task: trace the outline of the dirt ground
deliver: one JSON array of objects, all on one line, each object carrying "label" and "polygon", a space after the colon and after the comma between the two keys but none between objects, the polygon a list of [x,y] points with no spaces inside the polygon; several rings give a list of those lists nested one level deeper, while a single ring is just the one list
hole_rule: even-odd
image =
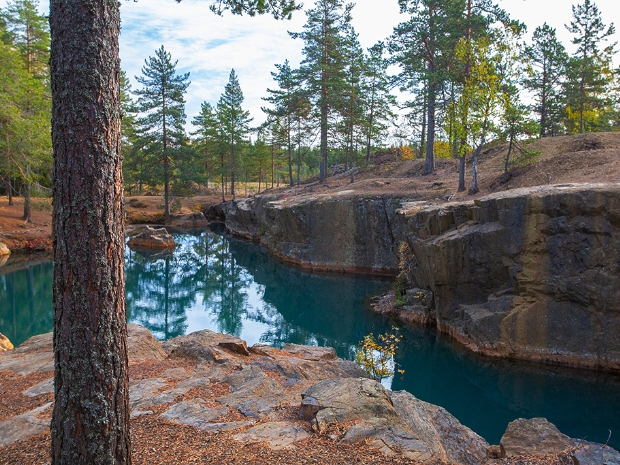
[{"label": "dirt ground", "polygon": [[[479,163],[479,193],[473,196],[466,191],[458,194],[458,159],[437,159],[434,174],[422,175],[425,161],[420,159],[403,161],[397,161],[397,150],[392,150],[377,154],[372,165],[361,168],[356,172],[352,183],[350,172],[330,176],[322,185],[313,179],[298,186],[269,189],[263,193],[282,194],[297,200],[302,197],[338,196],[342,198],[351,197],[386,197],[397,196],[417,200],[427,200],[439,202],[474,199],[493,192],[538,185],[577,183],[620,183],[620,133],[594,133],[589,134],[541,139],[520,145],[534,152],[540,152],[536,162],[527,167],[514,169],[505,174],[503,169],[508,144],[497,145],[491,144],[481,152]],[[13,252],[32,252],[51,248],[51,204],[49,199],[34,199],[33,223],[25,223],[23,219],[23,199],[15,197],[13,206],[8,206],[7,197],[0,197],[0,241],[5,242]],[[126,198],[127,223],[164,223],[162,196],[131,196]],[[180,199],[181,207],[175,215],[187,214],[221,202],[221,195],[211,195]],[[466,187],[471,186],[471,162],[466,167]]]}]

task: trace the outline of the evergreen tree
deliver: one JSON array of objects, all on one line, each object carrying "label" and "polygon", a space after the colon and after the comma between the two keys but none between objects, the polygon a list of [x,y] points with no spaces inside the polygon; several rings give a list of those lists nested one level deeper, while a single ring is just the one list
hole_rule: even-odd
[{"label": "evergreen tree", "polygon": [[390,92],[390,80],[387,74],[387,69],[390,61],[384,57],[385,46],[383,42],[379,42],[368,50],[368,54],[365,58],[363,64],[363,74],[361,86],[364,105],[364,113],[362,127],[366,145],[366,153],[365,157],[367,164],[370,160],[371,144],[376,144],[386,136],[389,125],[395,120],[396,116],[392,109],[396,107],[396,99]]},{"label": "evergreen tree", "polygon": [[555,29],[545,23],[542,27],[538,27],[534,32],[531,45],[524,47],[523,56],[525,64],[526,77],[522,81],[525,88],[533,92],[535,101],[532,109],[539,115],[540,137],[544,137],[556,135],[558,126],[561,116],[557,110],[559,101],[562,79],[565,75],[568,58],[564,47],[557,38]]},{"label": "evergreen tree", "polygon": [[20,125],[23,131],[13,138],[12,163],[17,170],[18,178],[23,187],[24,203],[23,219],[30,223],[31,205],[31,184],[48,177],[51,163],[50,114],[51,107],[49,99],[49,49],[50,41],[49,28],[45,17],[37,13],[37,3],[29,0],[18,0],[7,5],[6,9],[2,10],[2,15],[8,29],[8,39],[20,54],[26,71],[26,79],[16,86],[21,89],[21,98],[14,102],[21,108]]},{"label": "evergreen tree", "polygon": [[222,140],[226,142],[230,164],[231,194],[235,200],[235,185],[236,157],[239,147],[250,129],[249,124],[252,120],[249,115],[248,111],[243,110],[242,106],[244,98],[239,82],[234,69],[232,69],[224,92],[221,96],[217,106],[217,112],[220,125],[220,132]]},{"label": "evergreen tree", "polygon": [[135,91],[139,97],[137,102],[139,111],[146,114],[137,120],[140,135],[147,140],[147,151],[161,164],[164,187],[164,214],[167,219],[170,214],[170,185],[175,155],[175,151],[185,143],[184,125],[186,116],[184,95],[189,84],[189,73],[177,75],[176,70],[177,61],[172,62],[170,53],[166,52],[163,45],[156,52],[154,57],[148,57],[142,69],[142,76],[136,76],[136,80],[144,87]]},{"label": "evergreen tree", "polygon": [[209,188],[209,182],[216,173],[218,163],[219,147],[221,143],[218,132],[219,124],[216,111],[211,104],[204,101],[201,105],[201,112],[192,121],[192,125],[196,126],[196,130],[191,134],[197,137],[194,142],[195,148],[200,155],[205,177],[205,187]]},{"label": "evergreen tree", "polygon": [[273,105],[273,108],[261,108],[270,117],[279,119],[280,123],[279,127],[286,145],[288,170],[289,174],[289,183],[292,187],[294,183],[293,176],[293,144],[294,146],[293,125],[295,120],[295,116],[298,111],[298,106],[301,101],[299,97],[301,92],[298,74],[293,71],[290,66],[287,59],[283,65],[276,64],[277,73],[271,73],[279,88],[274,90],[266,89],[271,95],[262,99]]},{"label": "evergreen tree", "polygon": [[572,118],[571,113],[578,119],[578,132],[582,133],[586,130],[597,129],[597,116],[610,103],[606,96],[607,91],[614,78],[611,69],[611,59],[615,53],[614,48],[616,44],[610,44],[601,49],[601,45],[609,39],[616,31],[613,23],[607,27],[603,22],[597,6],[590,0],[585,0],[583,4],[572,6],[573,20],[566,27],[574,36],[572,43],[577,46],[577,51],[569,62],[568,71],[568,79],[565,92],[568,106],[567,115],[569,125]]},{"label": "evergreen tree", "polygon": [[19,51],[26,65],[27,74],[47,80],[49,76],[49,55],[50,39],[48,22],[46,17],[37,13],[38,2],[34,0],[17,0],[8,3],[2,14],[8,27],[9,34],[13,43]]},{"label": "evergreen tree", "polygon": [[423,122],[426,148],[425,152],[426,156],[424,175],[434,172],[434,154],[437,116],[436,111],[438,95],[448,76],[447,60],[453,55],[456,44],[460,38],[463,19],[460,10],[461,2],[457,0],[399,0],[401,13],[410,14],[410,19],[394,28],[389,45],[394,61],[402,68],[396,79],[402,90],[423,93],[423,101],[426,108]]},{"label": "evergreen tree", "polygon": [[328,159],[328,140],[330,128],[329,120],[338,106],[338,99],[344,78],[345,65],[344,60],[345,41],[346,34],[350,27],[352,4],[345,5],[343,0],[316,0],[315,6],[306,12],[307,20],[302,33],[290,33],[291,37],[303,39],[304,43],[303,53],[304,57],[300,69],[301,76],[304,81],[307,91],[307,96],[317,110],[319,118],[321,163],[320,182],[324,181],[327,175]]}]

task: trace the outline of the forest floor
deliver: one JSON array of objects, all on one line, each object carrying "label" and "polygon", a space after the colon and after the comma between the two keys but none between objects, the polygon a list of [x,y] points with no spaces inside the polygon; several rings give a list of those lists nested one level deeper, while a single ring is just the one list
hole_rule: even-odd
[{"label": "forest floor", "polygon": [[[479,193],[471,196],[467,191],[458,193],[458,159],[436,159],[435,170],[431,175],[423,175],[424,159],[398,161],[398,153],[396,149],[376,154],[373,163],[356,171],[353,183],[349,172],[332,175],[322,184],[316,179],[311,179],[297,186],[268,189],[262,193],[286,195],[296,200],[305,197],[405,197],[410,199],[440,202],[476,199],[494,192],[539,185],[579,183],[620,183],[620,133],[592,133],[588,134],[539,139],[529,143],[521,143],[522,148],[539,153],[535,161],[526,167],[513,169],[504,174],[504,165],[508,144],[490,144],[480,153],[478,175]],[[49,199],[33,199],[32,224],[23,221],[23,198],[14,198],[14,206],[9,206],[7,197],[0,197],[0,239],[14,252],[31,252],[51,249],[51,203]],[[163,198],[157,196],[127,196],[126,201],[127,223],[163,223]],[[221,202],[221,194],[180,198],[181,205],[174,215],[187,214]],[[471,185],[471,161],[466,166],[466,188]],[[244,189],[238,189],[239,197],[243,197]]]}]

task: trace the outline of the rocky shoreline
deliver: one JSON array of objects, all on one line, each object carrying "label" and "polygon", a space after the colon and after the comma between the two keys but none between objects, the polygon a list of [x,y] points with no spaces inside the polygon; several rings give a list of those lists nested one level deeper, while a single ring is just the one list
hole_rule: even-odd
[{"label": "rocky shoreline", "polygon": [[407,323],[429,324],[450,335],[474,352],[494,357],[512,358],[598,370],[620,371],[620,314],[617,310],[620,288],[620,184],[567,184],[518,189],[492,194],[475,200],[456,202],[413,202],[399,197],[381,198],[340,196],[301,198],[284,194],[260,196],[224,204],[207,212],[212,218],[224,218],[228,232],[260,242],[276,256],[309,269],[399,275],[406,281],[398,307],[386,312]]},{"label": "rocky shoreline", "polygon": [[[421,401],[405,391],[392,392],[370,378],[354,363],[337,358],[334,349],[290,344],[280,349],[260,344],[248,347],[242,339],[205,330],[160,343],[143,327],[129,324],[130,403],[132,422],[155,422],[163,428],[181,429],[201,439],[202,448],[193,452],[204,456],[222,451],[209,451],[210,438],[226,438],[232,448],[257,444],[263,449],[290,454],[297,449],[317,448],[326,441],[354,455],[359,452],[356,463],[374,463],[383,455],[385,463],[455,464],[471,465],[522,463],[567,463],[583,465],[620,464],[620,454],[607,446],[569,438],[544,419],[518,420],[509,424],[499,446],[492,446],[440,407]],[[40,456],[45,457],[53,388],[53,362],[51,333],[30,338],[16,349],[0,353],[0,376],[10,377],[16,386],[20,379],[32,379],[31,385],[21,384],[21,390],[0,401],[0,463],[28,463],[15,456],[17,450],[40,449]],[[329,456],[311,463],[334,463]],[[141,443],[140,428],[134,441]],[[372,461],[366,462],[365,454],[370,454]]]}]

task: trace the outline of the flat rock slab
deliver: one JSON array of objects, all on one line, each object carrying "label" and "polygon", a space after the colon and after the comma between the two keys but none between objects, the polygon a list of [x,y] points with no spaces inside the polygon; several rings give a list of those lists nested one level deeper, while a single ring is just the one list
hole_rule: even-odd
[{"label": "flat rock slab", "polygon": [[228,375],[223,378],[223,382],[229,385],[233,392],[229,395],[217,398],[217,401],[232,408],[235,408],[246,417],[261,418],[267,416],[283,403],[289,400],[279,384],[265,375],[261,370],[253,366],[246,365],[240,370]]},{"label": "flat rock slab", "polygon": [[300,427],[292,423],[284,422],[268,422],[256,426],[244,432],[234,435],[233,438],[237,441],[245,443],[257,443],[264,442],[268,444],[270,448],[276,450],[289,449],[294,448],[293,443],[309,437],[308,433]]},{"label": "flat rock slab", "polygon": [[206,407],[204,400],[199,398],[195,398],[172,405],[170,408],[159,416],[175,423],[192,426],[204,430],[208,423],[228,413],[228,408],[213,409]]},{"label": "flat rock slab", "polygon": [[575,445],[575,441],[559,431],[557,427],[544,418],[534,418],[532,419],[518,419],[509,423],[505,433],[501,438],[500,445],[502,457],[509,457],[519,455],[531,455],[535,454],[542,455],[550,455],[562,452]]},{"label": "flat rock slab", "polygon": [[384,418],[372,418],[350,428],[345,435],[341,442],[345,444],[352,444],[368,440],[369,444],[374,446],[381,450],[385,455],[392,456],[401,455],[407,458],[421,462],[431,459],[436,456],[428,447],[428,446],[412,433],[404,422],[400,421],[389,420]]},{"label": "flat rock slab", "polygon": [[0,446],[8,445],[18,441],[25,440],[49,430],[50,420],[38,418],[36,415],[40,414],[47,410],[52,404],[51,402],[31,411],[11,418],[0,423]]},{"label": "flat rock slab", "polygon": [[381,384],[373,380],[361,378],[334,378],[324,380],[304,391],[302,395],[301,413],[305,420],[313,420],[313,428],[322,433],[332,424],[336,423],[374,418],[396,419],[398,416],[394,408],[388,392]]},{"label": "flat rock slab", "polygon": [[25,395],[31,397],[36,397],[40,395],[54,392],[54,379],[50,378],[36,385],[29,388],[22,393]]},{"label": "flat rock slab", "polygon": [[287,352],[307,360],[335,360],[337,356],[335,349],[331,347],[305,346],[294,344],[286,344],[282,349],[283,352]]}]

